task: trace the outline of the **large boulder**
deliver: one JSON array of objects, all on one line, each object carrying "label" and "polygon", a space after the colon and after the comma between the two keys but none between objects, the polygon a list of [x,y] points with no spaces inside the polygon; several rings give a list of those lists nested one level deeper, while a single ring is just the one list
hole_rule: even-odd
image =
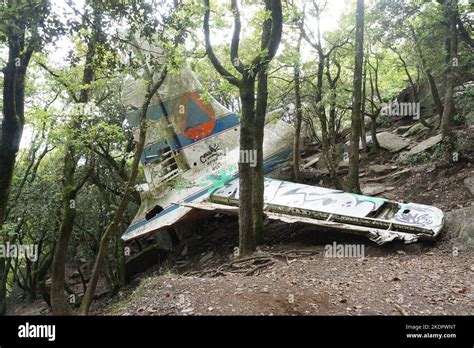
[{"label": "large boulder", "polygon": [[471,207],[467,207],[450,211],[445,214],[445,222],[444,229],[446,237],[454,241],[456,245],[462,249],[467,248],[474,248],[474,206],[469,206]]},{"label": "large boulder", "polygon": [[[411,144],[410,143],[406,141],[406,140],[399,136],[390,132],[382,132],[377,134],[377,139],[379,143],[380,147],[393,152],[397,152],[409,146]],[[372,140],[370,137],[370,142],[372,142]]]},{"label": "large boulder", "polygon": [[[376,134],[380,147],[393,152],[397,152],[409,146],[410,144],[408,141],[396,134],[387,131],[383,131]],[[366,144],[371,147],[373,142],[371,135],[366,135]],[[359,142],[359,148],[361,151],[363,147],[361,142]],[[348,147],[350,146],[350,141],[348,141],[344,144]]]},{"label": "large boulder", "polygon": [[410,149],[410,150],[407,155],[414,155],[424,151],[432,147],[441,142],[442,138],[441,134],[434,136],[427,139]]}]

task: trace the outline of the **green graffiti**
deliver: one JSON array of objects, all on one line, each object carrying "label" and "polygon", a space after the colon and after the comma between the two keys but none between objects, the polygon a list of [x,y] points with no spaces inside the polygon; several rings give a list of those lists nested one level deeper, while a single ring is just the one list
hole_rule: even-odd
[{"label": "green graffiti", "polygon": [[208,186],[210,185],[212,186],[208,189],[207,193],[210,194],[215,190],[223,186],[230,180],[234,178],[233,174],[232,173],[236,171],[237,168],[235,166],[231,166],[221,171],[217,174],[213,174],[206,177],[198,181],[198,183]]},{"label": "green graffiti", "polygon": [[354,196],[356,196],[358,200],[362,201],[366,201],[371,202],[377,204],[383,204],[385,201],[386,200],[376,197],[367,196],[354,194]]}]

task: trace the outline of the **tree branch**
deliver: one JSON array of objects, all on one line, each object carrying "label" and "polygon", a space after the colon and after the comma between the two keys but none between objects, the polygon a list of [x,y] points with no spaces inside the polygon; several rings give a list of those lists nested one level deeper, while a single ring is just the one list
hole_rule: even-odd
[{"label": "tree branch", "polygon": [[281,0],[265,0],[266,9],[271,11],[271,35],[269,39],[268,44],[266,48],[268,51],[266,55],[263,59],[258,59],[259,61],[258,65],[262,66],[266,64],[274,58],[278,49],[281,39],[282,33],[283,17],[281,4]]},{"label": "tree branch", "polygon": [[209,17],[210,17],[210,0],[204,0],[204,4],[206,8],[204,16],[204,22],[203,27],[205,36],[205,40],[206,52],[214,67],[222,77],[223,77],[230,83],[238,87],[241,81],[238,79],[224,68],[215,55],[210,41]]},{"label": "tree branch", "polygon": [[231,43],[230,56],[232,64],[237,71],[243,74],[244,67],[241,61],[240,61],[238,53],[240,40],[241,25],[240,16],[240,12],[238,7],[237,0],[231,0],[231,8],[233,12],[234,16],[234,29]]},{"label": "tree branch", "polygon": [[57,81],[63,85],[69,93],[72,99],[77,103],[79,102],[79,100],[76,96],[72,88],[63,80],[59,74],[55,72],[44,64],[45,63],[39,62],[38,61],[38,65],[44,69],[46,71],[52,76],[57,79]]}]

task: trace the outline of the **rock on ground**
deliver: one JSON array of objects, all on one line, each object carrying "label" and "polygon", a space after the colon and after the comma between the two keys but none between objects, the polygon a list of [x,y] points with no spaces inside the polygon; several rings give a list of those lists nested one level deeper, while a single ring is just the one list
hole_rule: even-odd
[{"label": "rock on ground", "polygon": [[373,196],[384,192],[387,190],[385,186],[383,185],[375,185],[371,186],[366,186],[361,188],[361,190],[364,195]]},{"label": "rock on ground", "polygon": [[377,134],[377,139],[379,143],[380,147],[393,152],[397,152],[409,146],[411,144],[405,140],[401,137],[395,134],[388,132],[382,132]]},{"label": "rock on ground", "polygon": [[439,143],[442,139],[442,135],[440,134],[429,138],[415,146],[408,152],[408,155],[414,155],[427,150],[428,149]]},{"label": "rock on ground", "polygon": [[384,165],[374,164],[375,165],[370,165],[368,168],[369,172],[371,172],[377,175],[387,174],[388,173],[398,168],[395,166],[388,165]]},{"label": "rock on ground", "polygon": [[467,207],[450,211],[445,214],[445,222],[444,229],[446,232],[446,236],[456,242],[456,244],[462,248],[474,248],[474,206],[469,206],[471,207]]},{"label": "rock on ground", "polygon": [[464,179],[464,185],[469,192],[470,194],[474,196],[474,176],[471,176]]}]

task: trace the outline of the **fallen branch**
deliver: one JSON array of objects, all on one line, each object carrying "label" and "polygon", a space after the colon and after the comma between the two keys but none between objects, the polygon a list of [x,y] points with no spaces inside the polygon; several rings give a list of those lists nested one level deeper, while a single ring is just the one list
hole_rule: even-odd
[{"label": "fallen branch", "polygon": [[259,265],[256,267],[246,272],[245,275],[248,276],[254,275],[257,271],[272,265],[276,262],[274,261],[270,261],[263,264]]},{"label": "fallen branch", "polygon": [[406,311],[401,306],[397,304],[394,304],[394,305],[397,310],[402,316],[406,316],[408,315]]}]

